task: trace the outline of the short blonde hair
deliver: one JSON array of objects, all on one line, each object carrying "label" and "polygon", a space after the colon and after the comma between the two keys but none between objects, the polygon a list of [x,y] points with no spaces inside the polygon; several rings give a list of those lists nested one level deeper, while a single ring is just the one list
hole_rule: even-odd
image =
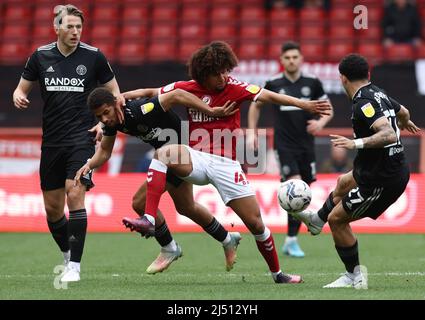
[{"label": "short blonde hair", "polygon": [[84,19],[83,12],[73,5],[69,4],[65,5],[59,5],[55,6],[54,11],[54,26],[59,27],[62,23],[63,16],[70,15],[76,16],[81,18],[82,23],[84,23]]}]

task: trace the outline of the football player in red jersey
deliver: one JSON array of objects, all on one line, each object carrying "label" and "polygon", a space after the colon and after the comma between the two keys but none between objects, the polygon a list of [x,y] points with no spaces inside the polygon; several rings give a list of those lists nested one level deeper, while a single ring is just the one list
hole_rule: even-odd
[{"label": "football player in red jersey", "polygon": [[[145,214],[141,219],[147,226],[155,224],[159,200],[165,189],[165,173],[169,170],[186,181],[196,184],[205,184],[212,183],[218,190],[225,204],[233,209],[243,221],[255,238],[257,246],[267,263],[272,274],[274,281],[278,283],[299,283],[303,281],[300,276],[286,275],[281,271],[273,239],[269,229],[263,223],[256,197],[244,175],[240,163],[236,160],[236,141],[232,138],[231,147],[227,148],[221,143],[221,139],[214,139],[214,135],[218,132],[233,135],[236,130],[240,130],[240,112],[221,119],[208,116],[195,110],[188,109],[190,138],[189,146],[171,145],[163,147],[157,151],[149,169],[147,187],[143,185],[136,195],[145,202]],[[237,66],[238,60],[231,48],[224,42],[217,41],[203,47],[193,54],[189,62],[189,73],[193,80],[175,82],[159,89],[141,89],[124,93],[125,99],[132,99],[144,96],[153,96],[177,89],[182,89],[191,93],[198,97],[213,108],[229,100],[235,102],[238,108],[243,101],[258,101],[281,105],[293,105],[314,113],[327,115],[331,109],[328,101],[306,101],[270,91],[251,84],[241,82],[229,76],[230,72]]]}]

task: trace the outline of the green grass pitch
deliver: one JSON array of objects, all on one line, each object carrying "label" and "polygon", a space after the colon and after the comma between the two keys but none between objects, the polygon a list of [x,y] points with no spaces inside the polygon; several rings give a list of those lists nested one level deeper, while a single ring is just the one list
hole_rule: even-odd
[{"label": "green grass pitch", "polygon": [[[300,234],[300,242],[307,255],[304,259],[286,258],[279,253],[282,268],[285,272],[302,274],[306,283],[298,285],[278,285],[273,283],[265,263],[257,250],[253,237],[244,233],[238,252],[238,260],[232,272],[225,272],[223,251],[221,245],[204,233],[194,234],[175,234],[175,239],[182,245],[184,256],[163,273],[151,276],[143,272],[158,253],[159,248],[154,239],[143,239],[134,234],[88,234],[82,267],[82,281],[69,284],[67,289],[54,289],[54,266],[61,264],[62,258],[49,234],[22,233],[18,234],[0,233],[0,299],[159,299],[163,300],[184,299],[212,300],[217,299],[258,299],[275,300],[298,299],[425,299],[425,235],[359,235],[360,262],[368,268],[369,290],[341,289],[322,289],[322,286],[336,279],[344,268],[337,255],[330,235],[310,236]],[[276,245],[280,248],[285,235],[275,234]]]}]

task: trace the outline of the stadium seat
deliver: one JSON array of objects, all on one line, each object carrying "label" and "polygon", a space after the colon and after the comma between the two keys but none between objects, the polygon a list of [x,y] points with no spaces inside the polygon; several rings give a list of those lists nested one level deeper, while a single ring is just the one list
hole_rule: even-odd
[{"label": "stadium seat", "polygon": [[412,45],[408,44],[395,44],[385,48],[385,56],[387,61],[392,62],[402,62],[414,60],[415,56],[415,53]]},{"label": "stadium seat", "polygon": [[118,7],[119,6],[113,5],[102,6],[98,4],[94,7],[91,17],[92,22],[93,20],[93,25],[100,22],[111,22],[111,20],[116,20],[120,18]]},{"label": "stadium seat", "polygon": [[425,44],[422,44],[416,48],[416,59],[425,59]]},{"label": "stadium seat", "polygon": [[383,15],[384,11],[382,7],[368,7],[368,11],[367,9],[368,15],[368,24],[371,25],[380,25]]},{"label": "stadium seat", "polygon": [[118,48],[118,60],[120,64],[127,65],[136,65],[142,63],[145,59],[145,54],[146,48],[144,44],[140,42],[134,42],[122,41]]},{"label": "stadium seat", "polygon": [[223,25],[217,24],[219,25],[212,26],[210,29],[210,33],[209,37],[210,41],[217,40],[229,41],[233,41],[237,38],[236,28],[234,25],[222,24]]},{"label": "stadium seat", "polygon": [[202,42],[194,40],[196,41],[181,41],[179,45],[178,52],[178,60],[184,62],[186,62],[196,50],[206,44]]},{"label": "stadium seat", "polygon": [[35,24],[32,29],[32,38],[44,42],[45,44],[51,42],[55,41],[57,38],[57,36],[55,32],[52,24],[48,23],[41,23],[39,24]]},{"label": "stadium seat", "polygon": [[304,8],[300,10],[299,20],[301,25],[304,26],[307,24],[323,24],[325,21],[326,15],[324,10],[319,8]]},{"label": "stadium seat", "polygon": [[197,22],[204,22],[206,21],[206,17],[208,17],[208,11],[206,6],[199,6],[187,5],[189,6],[185,6],[182,8],[181,19],[184,23]]},{"label": "stadium seat", "polygon": [[352,8],[334,8],[330,10],[329,17],[330,25],[332,26],[340,22],[345,23],[349,22],[352,26],[352,22],[355,16],[353,12]]},{"label": "stadium seat", "polygon": [[48,6],[42,5],[44,6],[37,6],[34,13],[34,20],[35,24],[41,23],[45,23],[48,21],[53,21],[54,17],[53,8],[51,5],[46,5]]},{"label": "stadium seat", "polygon": [[360,43],[357,50],[360,55],[362,55],[367,58],[368,61],[372,64],[376,64],[384,60],[384,51],[382,45],[379,43],[366,43],[364,44]]},{"label": "stadium seat", "polygon": [[145,23],[133,23],[129,22],[131,23],[126,23],[122,26],[120,38],[124,40],[135,41],[139,40],[139,41],[144,39],[147,37],[148,31],[147,24]]},{"label": "stadium seat", "polygon": [[96,40],[92,40],[90,44],[91,45],[98,48],[105,55],[109,62],[115,62],[116,58],[116,51],[117,47],[115,41],[106,41]]},{"label": "stadium seat", "polygon": [[164,41],[159,41],[151,42],[148,47],[147,55],[147,59],[154,62],[157,61],[167,61],[174,60],[176,55],[176,46],[174,41],[166,40]]},{"label": "stadium seat", "polygon": [[165,39],[170,38],[174,39],[177,35],[177,27],[175,22],[173,21],[169,21],[171,22],[163,22],[154,24],[152,27],[150,34],[151,39],[155,40],[156,39]]},{"label": "stadium seat", "polygon": [[238,55],[239,59],[244,60],[253,60],[262,59],[266,58],[265,46],[263,42],[261,41],[246,41],[241,43],[238,51]]},{"label": "stadium seat", "polygon": [[91,29],[91,37],[92,41],[104,40],[108,40],[113,41],[117,38],[118,34],[118,28],[116,24],[114,23],[95,23]]},{"label": "stadium seat", "polygon": [[327,59],[331,62],[339,62],[341,58],[342,58],[346,55],[354,52],[354,49],[352,44],[348,43],[332,43],[327,46],[328,50],[327,55]]},{"label": "stadium seat", "polygon": [[207,34],[207,30],[204,24],[195,24],[191,23],[193,24],[184,24],[180,26],[179,35],[181,40],[192,39],[197,39],[202,42],[204,42],[206,38]]},{"label": "stadium seat", "polygon": [[161,22],[173,22],[177,20],[178,18],[178,14],[177,7],[173,6],[161,6],[159,7],[154,7],[153,11],[152,12],[152,20],[154,23]]},{"label": "stadium seat", "polygon": [[265,27],[262,25],[250,24],[246,24],[248,25],[243,25],[240,27],[239,38],[243,41],[250,39],[256,40],[259,39],[265,39],[266,37]]},{"label": "stadium seat", "polygon": [[355,30],[352,25],[342,25],[334,24],[330,26],[329,34],[329,38],[328,38],[330,42],[339,41],[347,41],[351,42],[354,38],[354,32]]},{"label": "stadium seat", "polygon": [[293,9],[277,9],[275,8],[270,11],[270,20],[271,26],[272,26],[279,23],[280,24],[282,23],[286,25],[287,24],[294,24],[296,23],[297,15],[296,11]]},{"label": "stadium seat", "polygon": [[122,20],[122,21],[126,23],[130,22],[141,23],[145,22],[149,17],[149,14],[147,6],[131,5],[128,4],[123,7]]},{"label": "stadium seat", "polygon": [[268,45],[267,48],[267,58],[271,60],[279,60],[279,58],[281,54],[282,41],[279,41],[271,40]]},{"label": "stadium seat", "polygon": [[332,0],[331,8],[339,8],[350,9],[352,12],[353,6],[354,8],[353,0]]},{"label": "stadium seat", "polygon": [[263,23],[266,19],[266,13],[265,9],[261,6],[259,7],[243,6],[242,9],[239,14],[240,20],[243,23],[255,24],[259,23]]},{"label": "stadium seat", "polygon": [[15,21],[25,22],[29,23],[32,19],[32,18],[29,5],[23,4],[25,5],[21,5],[15,4],[17,5],[6,5],[6,8],[2,20],[6,22],[6,23],[11,22],[17,22]]},{"label": "stadium seat", "polygon": [[301,42],[306,41],[324,42],[326,36],[325,31],[323,25],[318,25],[314,26],[312,25],[305,25],[307,26],[302,25],[300,29],[299,36]]},{"label": "stadium seat", "polygon": [[354,30],[354,33],[355,39],[362,43],[367,42],[378,42],[382,41],[382,30],[381,26],[377,25],[370,25],[372,26],[368,26],[368,29]]},{"label": "stadium seat", "polygon": [[310,62],[322,62],[326,61],[326,57],[325,48],[324,44],[320,43],[301,43],[300,46],[301,51],[305,61]]},{"label": "stadium seat", "polygon": [[28,39],[30,35],[30,25],[25,23],[20,24],[14,23],[9,23],[3,28],[2,33],[2,39],[5,40],[12,40],[15,42],[26,42]]},{"label": "stadium seat", "polygon": [[24,43],[20,42],[8,41],[4,41],[0,46],[0,64],[6,65],[10,64],[11,65],[21,64],[25,62],[29,55],[28,49],[28,45]]},{"label": "stadium seat", "polygon": [[294,24],[289,24],[291,25],[271,25],[270,30],[270,37],[273,41],[277,41],[282,42],[290,40],[295,40],[296,38],[296,30]]},{"label": "stadium seat", "polygon": [[211,11],[211,17],[210,15],[212,27],[215,27],[215,24],[220,23],[226,23],[228,24],[235,23],[237,18],[236,13],[236,9],[233,7],[230,6],[226,7],[213,7]]}]

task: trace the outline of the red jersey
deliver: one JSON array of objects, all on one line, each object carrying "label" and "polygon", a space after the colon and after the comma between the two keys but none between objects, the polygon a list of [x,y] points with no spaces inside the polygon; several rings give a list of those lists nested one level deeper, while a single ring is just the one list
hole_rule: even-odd
[{"label": "red jersey", "polygon": [[[222,118],[217,118],[209,116],[195,109],[188,108],[189,130],[189,145],[197,150],[231,158],[236,160],[236,139],[240,131],[240,110],[230,116]],[[256,101],[262,90],[259,86],[239,81],[229,76],[227,84],[223,90],[218,92],[213,91],[209,91],[202,87],[195,80],[187,81],[179,81],[160,88],[159,94],[169,92],[175,89],[181,89],[190,92],[199,98],[211,107],[222,106],[229,100],[236,103],[236,108],[239,108],[242,102],[247,100]]]}]

